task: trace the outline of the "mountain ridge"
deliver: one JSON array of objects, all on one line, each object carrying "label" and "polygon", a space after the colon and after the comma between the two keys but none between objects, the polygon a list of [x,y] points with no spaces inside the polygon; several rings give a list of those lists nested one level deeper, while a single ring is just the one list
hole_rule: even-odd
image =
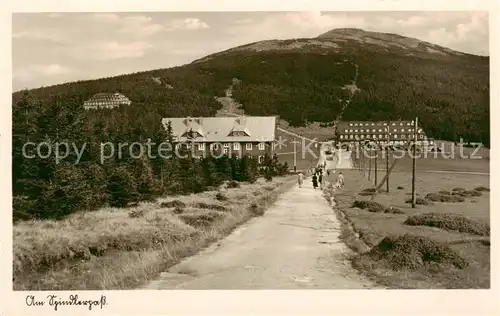
[{"label": "mountain ridge", "polygon": [[[341,113],[344,119],[406,119],[418,116],[432,137],[452,140],[460,136],[489,143],[489,57],[462,53],[434,44],[396,34],[375,32],[352,28],[342,28],[328,31],[313,38],[261,41],[242,45],[201,58],[186,65],[92,80],[74,82],[28,90],[35,98],[48,106],[57,98],[81,102],[100,92],[122,92],[134,102],[128,109],[122,109],[123,118],[140,115],[144,125],[158,126],[155,122],[158,116],[213,116],[222,107],[217,98],[225,96],[225,91],[233,79],[238,79],[238,84],[234,86],[233,97],[248,115],[279,115],[293,126],[302,126],[307,122],[333,122]],[[23,93],[19,91],[12,94],[14,105]],[[355,86],[351,84],[360,72]]]}]

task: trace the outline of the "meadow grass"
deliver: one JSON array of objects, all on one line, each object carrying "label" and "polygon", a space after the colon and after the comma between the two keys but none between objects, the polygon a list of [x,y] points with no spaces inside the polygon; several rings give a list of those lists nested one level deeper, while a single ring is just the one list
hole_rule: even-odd
[{"label": "meadow grass", "polygon": [[[369,193],[375,186],[373,175],[370,182],[359,170],[343,170],[345,177],[345,187],[334,192],[330,189],[325,190],[325,195],[328,199],[335,198],[334,208],[343,225],[341,238],[356,252],[351,261],[354,267],[381,284],[391,288],[490,288],[489,185],[489,175],[483,175],[440,173],[429,173],[429,168],[417,169],[416,192],[421,199],[430,202],[413,208],[406,202],[411,196],[411,171],[395,171],[390,174],[390,193],[385,192],[385,185],[373,196]],[[461,200],[435,198],[448,192],[450,196],[460,196]],[[479,167],[480,163],[474,162],[465,167],[486,170],[485,166]],[[387,208],[394,208],[402,211],[393,213],[381,211]],[[378,182],[385,176],[384,172],[378,172]],[[433,165],[440,168],[446,164],[441,161]],[[470,193],[477,190],[483,194]],[[417,166],[422,165],[422,161],[417,161]],[[425,166],[431,166],[432,162],[427,162]]]},{"label": "meadow grass", "polygon": [[[129,209],[105,208],[97,211],[76,213],[61,221],[28,221],[20,222],[13,227],[13,272],[14,290],[115,290],[136,288],[158,276],[164,270],[177,263],[183,258],[196,253],[213,242],[227,235],[236,227],[251,218],[262,214],[277,198],[279,194],[292,186],[295,182],[295,176],[275,177],[271,183],[260,178],[255,184],[243,183],[238,187],[224,185],[217,190],[195,194],[162,198],[153,203],[142,203]],[[217,198],[220,194],[226,198],[222,201]]]}]

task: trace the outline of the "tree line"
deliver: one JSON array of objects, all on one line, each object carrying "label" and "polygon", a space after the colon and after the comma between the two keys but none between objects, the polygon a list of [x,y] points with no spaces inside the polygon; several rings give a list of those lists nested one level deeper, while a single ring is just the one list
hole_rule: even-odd
[{"label": "tree line", "polygon": [[[260,175],[271,181],[274,176],[285,175],[288,171],[288,166],[279,162],[276,156],[265,156],[263,163],[259,164],[256,158],[247,156],[239,157],[225,155],[217,159],[209,155],[204,158],[193,157],[187,149],[181,149],[181,158],[165,153],[171,159],[153,158],[143,154],[138,158],[125,150],[123,157],[115,157],[100,163],[100,143],[105,142],[133,142],[147,139],[156,144],[168,142],[172,144],[172,131],[170,126],[166,129],[158,121],[154,128],[140,129],[143,123],[128,121],[131,125],[122,127],[123,112],[111,110],[104,110],[98,114],[106,120],[97,120],[94,113],[85,111],[76,103],[66,106],[56,100],[47,106],[32,97],[30,93],[25,93],[18,101],[13,109],[13,130],[12,175],[14,220],[33,218],[44,219],[60,219],[75,212],[93,210],[106,205],[118,207],[124,207],[132,203],[151,200],[163,195],[196,193],[215,188],[227,180],[254,182]],[[74,152],[58,164],[52,157],[44,158],[49,150],[30,158],[23,155],[23,146],[26,142],[50,144],[53,153],[58,143],[68,142],[80,148],[85,144],[85,150],[77,164]]]}]

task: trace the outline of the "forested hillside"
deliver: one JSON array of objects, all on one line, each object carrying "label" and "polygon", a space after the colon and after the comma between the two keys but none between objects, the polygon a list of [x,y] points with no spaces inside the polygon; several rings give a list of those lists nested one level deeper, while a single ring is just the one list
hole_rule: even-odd
[{"label": "forested hillside", "polygon": [[[166,183],[167,177],[161,173],[162,166],[153,161],[132,159],[110,162],[110,167],[99,163],[98,151],[100,142],[146,142],[148,138],[157,141],[167,138],[160,124],[161,118],[171,116],[212,116],[222,106],[215,98],[222,96],[234,77],[241,80],[234,88],[233,97],[240,102],[247,115],[278,115],[293,125],[299,126],[309,121],[329,122],[337,118],[344,106],[343,119],[378,120],[411,119],[417,115],[428,136],[451,141],[463,135],[465,140],[489,142],[489,58],[458,53],[438,46],[394,35],[382,35],[360,31],[344,30],[325,34],[317,38],[254,43],[209,56],[184,66],[143,72],[96,80],[74,82],[13,93],[13,177],[14,195],[23,197],[15,200],[15,207],[21,211],[41,216],[55,207],[51,201],[58,200],[72,210],[60,210],[62,215],[80,208],[111,201],[109,197],[129,185],[133,196],[151,196],[149,192],[135,193],[141,187],[157,188],[158,182],[163,180],[162,189],[152,195],[175,191],[192,192],[194,183],[187,184],[181,179]],[[90,143],[81,162],[76,166],[69,163],[56,165],[47,159],[24,159],[21,154],[22,146],[26,141],[39,142],[43,140],[73,142],[79,145]],[[84,111],[82,107],[84,101],[99,92],[121,92],[132,101],[132,105],[112,110]],[[192,181],[199,172],[196,166],[190,176],[179,176]],[[82,202],[83,197],[76,194],[86,190],[88,201]],[[237,172],[230,171],[223,179],[235,178]],[[202,180],[201,186],[209,185],[209,180]],[[75,187],[75,183],[85,185],[85,188]]]}]

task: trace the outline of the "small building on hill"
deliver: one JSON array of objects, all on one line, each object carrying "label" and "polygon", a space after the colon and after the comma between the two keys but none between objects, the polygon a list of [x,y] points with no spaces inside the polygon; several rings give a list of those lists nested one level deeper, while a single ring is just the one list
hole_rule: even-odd
[{"label": "small building on hill", "polygon": [[[338,143],[348,143],[372,141],[385,145],[405,145],[412,141],[414,136],[414,121],[401,121],[344,121],[338,122],[335,128],[335,137]],[[422,128],[418,128],[417,133],[417,143],[426,144],[428,140],[425,133]]]},{"label": "small building on hill", "polygon": [[121,93],[98,93],[91,97],[89,100],[85,101],[83,106],[85,110],[96,109],[104,109],[102,108],[110,109],[118,107],[124,105],[129,105],[133,102]]},{"label": "small building on hill", "polygon": [[261,163],[267,153],[270,157],[273,153],[276,129],[276,116],[242,116],[240,117],[184,117],[162,118],[162,124],[166,130],[168,122],[171,124],[173,140],[176,146],[185,146],[185,148],[190,149],[193,154],[199,157],[211,154],[215,157],[226,155],[235,155],[239,157],[247,155],[257,157]]}]

